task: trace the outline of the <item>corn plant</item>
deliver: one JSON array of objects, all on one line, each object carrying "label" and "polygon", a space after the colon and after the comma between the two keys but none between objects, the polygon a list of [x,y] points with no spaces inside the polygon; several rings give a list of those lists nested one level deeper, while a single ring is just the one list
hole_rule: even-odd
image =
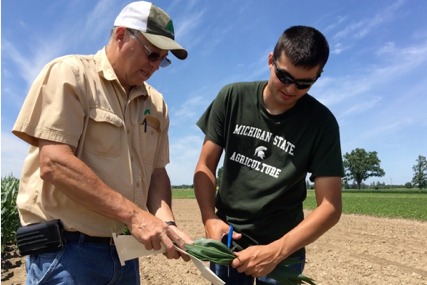
[{"label": "corn plant", "polygon": [[[216,240],[202,238],[200,239],[194,240],[194,245],[190,244],[185,244],[187,253],[203,261],[208,261],[223,265],[229,265],[236,256],[226,245]],[[290,258],[288,258],[279,263],[273,271],[269,274],[267,276],[276,280],[286,285],[301,284],[308,284],[315,285],[314,281],[310,278],[286,266],[289,265],[304,262]]]},{"label": "corn plant", "polygon": [[15,235],[17,230],[19,226],[19,217],[18,212],[16,206],[16,198],[18,191],[19,184],[19,180],[10,175],[1,179],[1,251],[3,252],[7,244],[15,243]]}]

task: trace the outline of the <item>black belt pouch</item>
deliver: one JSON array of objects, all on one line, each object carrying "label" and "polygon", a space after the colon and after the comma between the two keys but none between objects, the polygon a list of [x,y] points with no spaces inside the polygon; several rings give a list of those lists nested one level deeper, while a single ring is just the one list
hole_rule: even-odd
[{"label": "black belt pouch", "polygon": [[62,248],[65,244],[65,240],[63,236],[63,227],[60,220],[53,220],[47,222],[29,225],[18,228],[16,235],[17,242],[19,251],[22,256],[32,254],[37,254],[49,252]]}]

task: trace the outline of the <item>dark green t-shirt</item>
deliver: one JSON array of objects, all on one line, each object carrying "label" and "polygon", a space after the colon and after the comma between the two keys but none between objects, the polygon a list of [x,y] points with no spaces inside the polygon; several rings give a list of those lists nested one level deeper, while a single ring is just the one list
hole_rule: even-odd
[{"label": "dark green t-shirt", "polygon": [[[267,112],[262,101],[262,93],[267,81],[233,83],[224,87],[197,123],[208,139],[225,149],[222,181],[216,197],[217,215],[226,222],[233,225],[236,231],[242,233],[242,239],[235,241],[239,249],[258,244],[267,244],[280,238],[300,223],[304,218],[302,204],[306,197],[306,184],[305,180],[307,173],[311,173],[311,182],[317,176],[343,176],[343,169],[338,124],[333,114],[323,105],[311,96],[307,94],[297,101],[296,105],[281,115],[272,115]],[[295,255],[303,253],[305,249],[300,249]]]}]

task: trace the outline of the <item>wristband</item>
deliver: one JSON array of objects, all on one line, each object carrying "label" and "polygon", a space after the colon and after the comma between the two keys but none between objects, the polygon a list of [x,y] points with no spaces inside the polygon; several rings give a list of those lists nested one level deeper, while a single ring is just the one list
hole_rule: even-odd
[{"label": "wristband", "polygon": [[174,222],[176,221],[165,221],[167,225],[168,224],[169,226],[173,226],[177,227],[176,223]]}]

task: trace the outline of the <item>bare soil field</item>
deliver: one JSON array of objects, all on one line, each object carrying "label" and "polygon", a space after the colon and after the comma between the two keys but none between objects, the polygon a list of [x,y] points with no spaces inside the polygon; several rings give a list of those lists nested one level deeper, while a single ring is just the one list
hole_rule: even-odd
[{"label": "bare soil field", "polygon": [[[356,215],[343,215],[339,223],[327,233],[315,242],[307,247],[307,262],[304,274],[314,279],[318,285],[342,284],[351,285],[427,285],[427,223],[416,221],[400,219],[390,219]],[[169,260],[162,255],[154,255],[140,258],[141,285],[182,284],[193,284],[208,285],[209,283],[202,277],[193,263],[180,260]],[[178,225],[194,239],[205,236],[196,200],[183,199],[173,201],[173,208]],[[25,262],[21,256],[2,256],[2,285],[12,285],[25,284]],[[307,211],[306,216],[311,212]]]}]

